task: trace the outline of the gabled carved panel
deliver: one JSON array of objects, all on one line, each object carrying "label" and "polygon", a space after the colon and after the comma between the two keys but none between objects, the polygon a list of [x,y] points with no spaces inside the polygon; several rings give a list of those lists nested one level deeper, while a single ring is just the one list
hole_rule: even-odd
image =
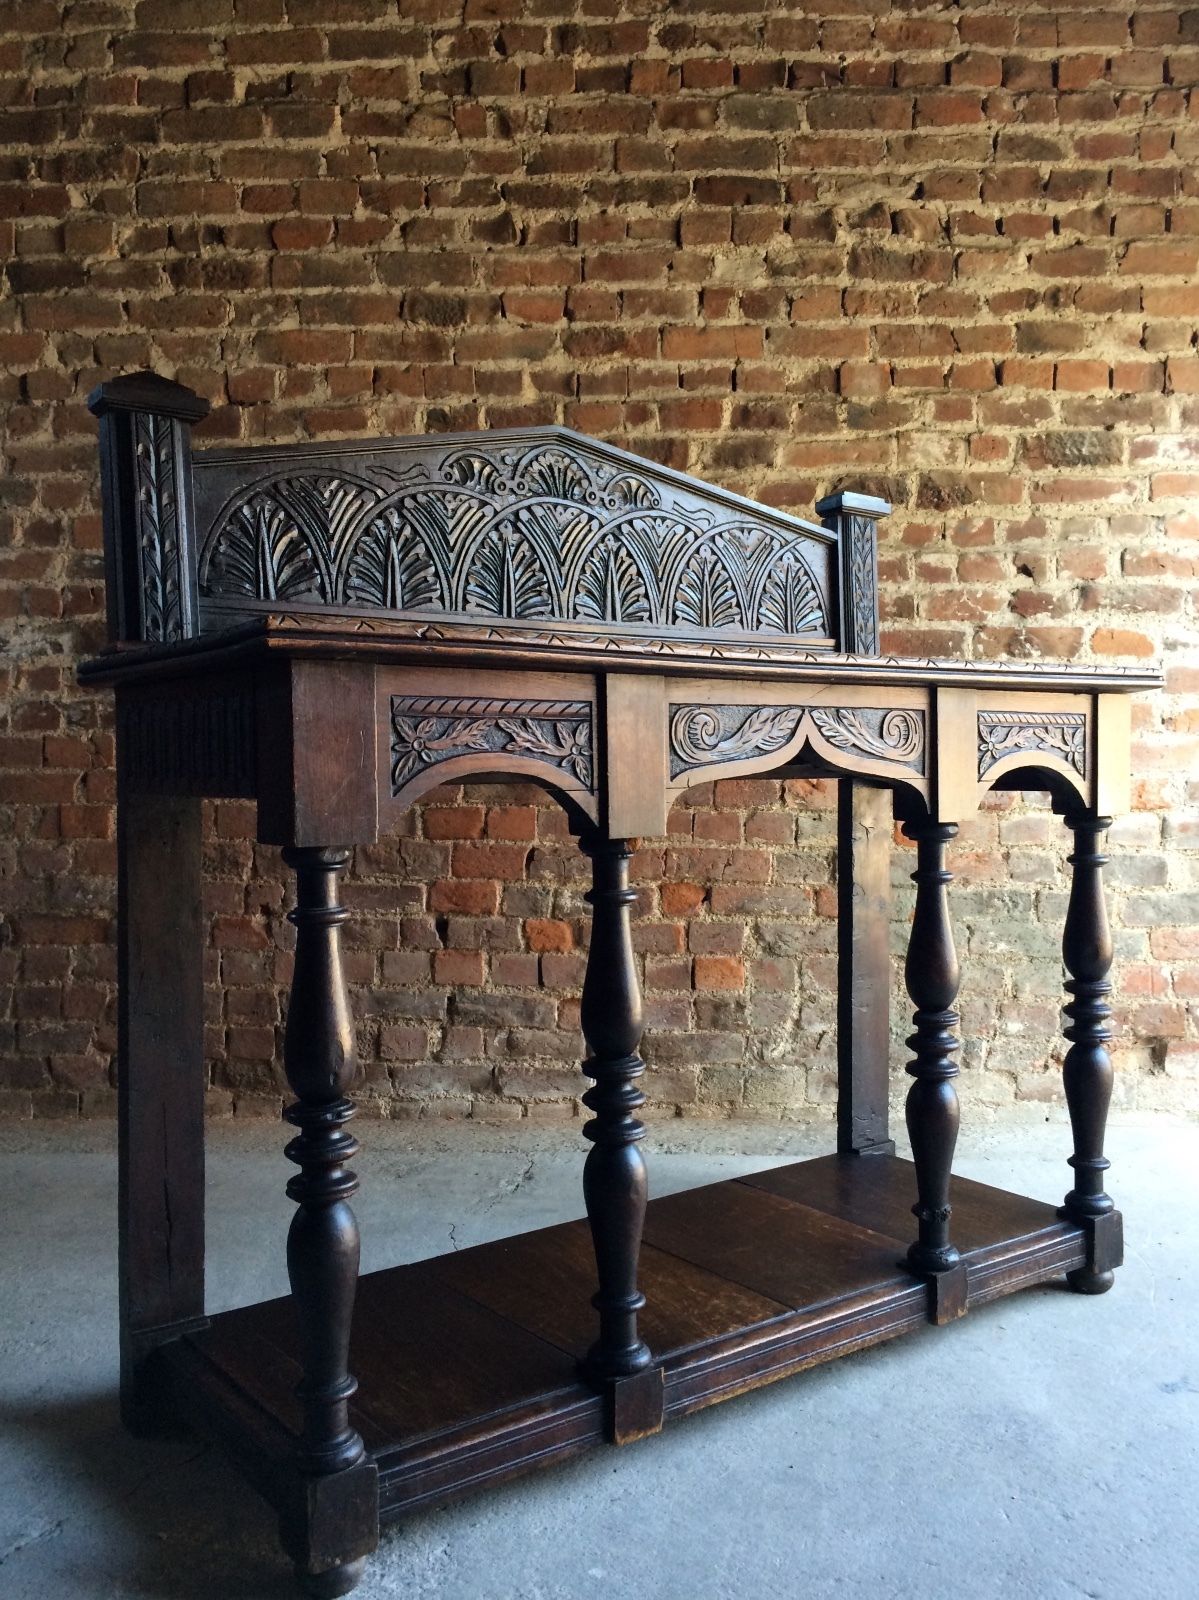
[{"label": "gabled carved panel", "polygon": [[772,754],[792,744],[797,750],[804,738],[854,757],[893,764],[920,776],[926,772],[926,736],[924,715],[920,711],[884,708],[720,705],[704,706],[672,706],[669,734],[671,778],[700,768]]},{"label": "gabled carved panel", "polygon": [[425,770],[460,756],[483,753],[520,757],[545,765],[588,791],[594,790],[594,752],[592,708],[589,702],[434,696],[392,696],[390,703],[391,727],[391,790],[394,797]]},{"label": "gabled carved panel", "polygon": [[[701,485],[633,465],[584,440],[550,435],[515,439],[483,434],[470,443],[429,441],[413,446],[274,457],[269,471],[239,488],[228,458],[197,465],[197,487],[205,526],[198,581],[211,614],[227,613],[241,602],[296,603],[535,624],[574,622],[690,633],[734,632],[820,640],[832,637],[830,545],[816,530]],[[223,485],[224,503],[214,504],[214,485]]]},{"label": "gabled carved panel", "polygon": [[1086,776],[1086,717],[1084,712],[1056,712],[1030,710],[1013,712],[985,711],[978,713],[978,775],[981,780],[1000,760],[1017,753],[1044,754],[1058,757],[1075,770],[1081,778]]}]

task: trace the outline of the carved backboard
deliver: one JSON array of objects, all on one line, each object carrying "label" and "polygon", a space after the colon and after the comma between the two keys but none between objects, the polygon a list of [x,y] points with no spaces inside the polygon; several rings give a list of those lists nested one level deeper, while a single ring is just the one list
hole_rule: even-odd
[{"label": "carved backboard", "polygon": [[106,510],[115,549],[112,591],[126,598],[113,636],[167,641],[228,629],[264,612],[389,618],[400,624],[440,619],[527,644],[564,635],[601,633],[626,650],[671,639],[877,652],[875,521],[890,509],[884,501],[846,494],[820,502],[821,523],[795,518],[560,427],[190,453],[189,427],[206,409],[190,392],[146,374],[104,384],[90,402],[104,422]]}]

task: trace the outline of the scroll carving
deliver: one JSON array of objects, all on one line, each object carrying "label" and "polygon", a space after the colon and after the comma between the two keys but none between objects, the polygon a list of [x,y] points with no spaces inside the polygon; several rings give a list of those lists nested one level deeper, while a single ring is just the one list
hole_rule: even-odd
[{"label": "scroll carving", "polygon": [[819,709],[810,712],[812,723],[830,744],[852,753],[918,765],[921,771],[924,740],[923,717],[919,714],[908,710],[862,711],[853,708]]},{"label": "scroll carving", "polygon": [[1082,777],[1086,775],[1086,717],[1084,712],[1057,712],[1039,711],[1017,712],[983,711],[978,714],[978,776],[981,780],[999,761],[1015,753],[1040,753],[1060,757]]},{"label": "scroll carving", "polygon": [[482,752],[519,756],[548,765],[590,791],[593,787],[593,741],[592,706],[587,702],[420,696],[393,696],[391,700],[391,789],[394,797],[422,771],[460,756]]},{"label": "scroll carving", "polygon": [[301,602],[407,614],[432,612],[483,621],[618,624],[657,630],[752,633],[823,639],[831,636],[826,545],[813,533],[753,508],[725,504],[698,482],[690,492],[630,468],[568,443],[482,440],[474,445],[431,446],[413,455],[363,452],[345,467],[299,458],[237,493],[215,514],[203,543],[199,567],[200,593],[210,602]]},{"label": "scroll carving", "polygon": [[806,734],[848,754],[893,763],[921,775],[925,770],[926,743],[925,720],[922,712],[899,709],[836,707],[714,705],[673,707],[670,725],[670,757],[672,778],[688,770],[775,753]]}]

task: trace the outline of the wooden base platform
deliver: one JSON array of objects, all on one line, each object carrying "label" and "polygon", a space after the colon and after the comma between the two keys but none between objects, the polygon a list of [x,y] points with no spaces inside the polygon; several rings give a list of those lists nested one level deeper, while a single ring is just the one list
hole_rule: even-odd
[{"label": "wooden base platform", "polygon": [[[361,1278],[349,1367],[360,1383],[350,1416],[378,1467],[381,1517],[392,1517],[581,1451],[607,1438],[604,1401],[579,1375],[577,1361],[594,1338],[594,1261],[586,1222],[572,1222]],[[930,1291],[899,1264],[913,1234],[914,1168],[893,1156],[830,1156],[654,1200],[649,1207],[641,1259],[642,1333],[662,1365],[667,1420],[918,1327],[930,1320]],[[300,1423],[294,1308],[285,1298],[223,1315],[158,1352],[174,1409],[223,1439],[268,1497],[277,1500]],[[953,1234],[966,1264],[970,1307],[1085,1265],[1086,1234],[1045,1204],[957,1178],[953,1190]]]}]

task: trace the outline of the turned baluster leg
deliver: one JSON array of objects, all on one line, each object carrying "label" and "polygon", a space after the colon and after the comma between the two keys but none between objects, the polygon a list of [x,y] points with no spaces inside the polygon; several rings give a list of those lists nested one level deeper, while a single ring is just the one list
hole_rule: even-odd
[{"label": "turned baluster leg", "polygon": [[[661,1379],[648,1347],[639,1336],[637,1316],[645,1301],[637,1286],[638,1258],[648,1194],[646,1166],[639,1147],[645,1129],[635,1115],[646,1099],[638,1085],[645,1063],[637,1052],[642,1031],[641,1001],[631,942],[629,907],[637,898],[628,886],[629,842],[595,835],[583,843],[593,862],[593,888],[586,897],[593,909],[591,936],[581,1006],[581,1025],[590,1053],[582,1071],[596,1081],[582,1099],[594,1114],[582,1131],[593,1144],[584,1167],[584,1196],[595,1250],[599,1288],[592,1301],[599,1314],[599,1335],[584,1364],[592,1380],[624,1390],[617,1397],[612,1429],[620,1440],[660,1427]],[[631,1385],[625,1381],[653,1372],[648,1384]]]},{"label": "turned baluster leg", "polygon": [[907,1262],[912,1271],[929,1278],[934,1290],[932,1308],[936,1321],[947,1320],[965,1310],[965,1274],[957,1249],[950,1240],[950,1185],[952,1161],[959,1125],[959,1105],[955,1087],[958,1014],[953,1008],[961,981],[948,912],[946,889],[953,876],[945,867],[945,846],[958,832],[955,824],[928,821],[905,825],[904,832],[917,843],[916,902],[905,967],[905,982],[914,1007],[914,1031],[907,1041],[915,1056],[907,1069],[913,1080],[906,1102],[906,1120],[916,1170],[918,1201],[912,1210],[918,1221],[918,1237],[908,1251]]},{"label": "turned baluster leg", "polygon": [[[287,1262],[300,1340],[303,1376],[297,1391],[304,1413],[296,1463],[303,1482],[320,1482],[357,1466],[364,1458],[363,1442],[350,1423],[347,1405],[357,1386],[348,1369],[348,1348],[359,1264],[359,1230],[349,1202],[358,1187],[357,1177],[345,1166],[359,1148],[344,1126],[356,1109],[346,1094],[356,1068],[353,1028],[341,963],[340,930],[348,915],[338,901],[338,880],[350,857],[347,850],[291,847],[282,853],[297,877],[297,903],[289,918],[296,929],[295,964],[285,1031],[284,1062],[288,1082],[298,1099],[283,1114],[299,1131],[285,1152],[301,1169],[287,1184],[287,1195],[298,1204],[288,1235]],[[361,1576],[362,1557],[345,1561],[313,1547],[312,1492],[290,1529],[285,1518],[284,1537],[309,1592],[329,1596],[346,1593]]]},{"label": "turned baluster leg", "polygon": [[1104,1154],[1104,1136],[1114,1077],[1107,1045],[1111,1037],[1108,976],[1113,954],[1102,884],[1102,869],[1108,858],[1100,852],[1099,841],[1112,819],[1079,813],[1065,819],[1074,834],[1072,883],[1063,937],[1063,962],[1068,974],[1065,1036],[1071,1043],[1063,1067],[1064,1086],[1072,1126],[1074,1153],[1069,1159],[1076,1179],[1062,1206],[1062,1216],[1083,1226],[1088,1232],[1088,1265],[1068,1274],[1069,1285],[1079,1292],[1097,1294],[1111,1288],[1122,1254],[1122,1220],[1104,1186],[1104,1176],[1110,1165]]}]

